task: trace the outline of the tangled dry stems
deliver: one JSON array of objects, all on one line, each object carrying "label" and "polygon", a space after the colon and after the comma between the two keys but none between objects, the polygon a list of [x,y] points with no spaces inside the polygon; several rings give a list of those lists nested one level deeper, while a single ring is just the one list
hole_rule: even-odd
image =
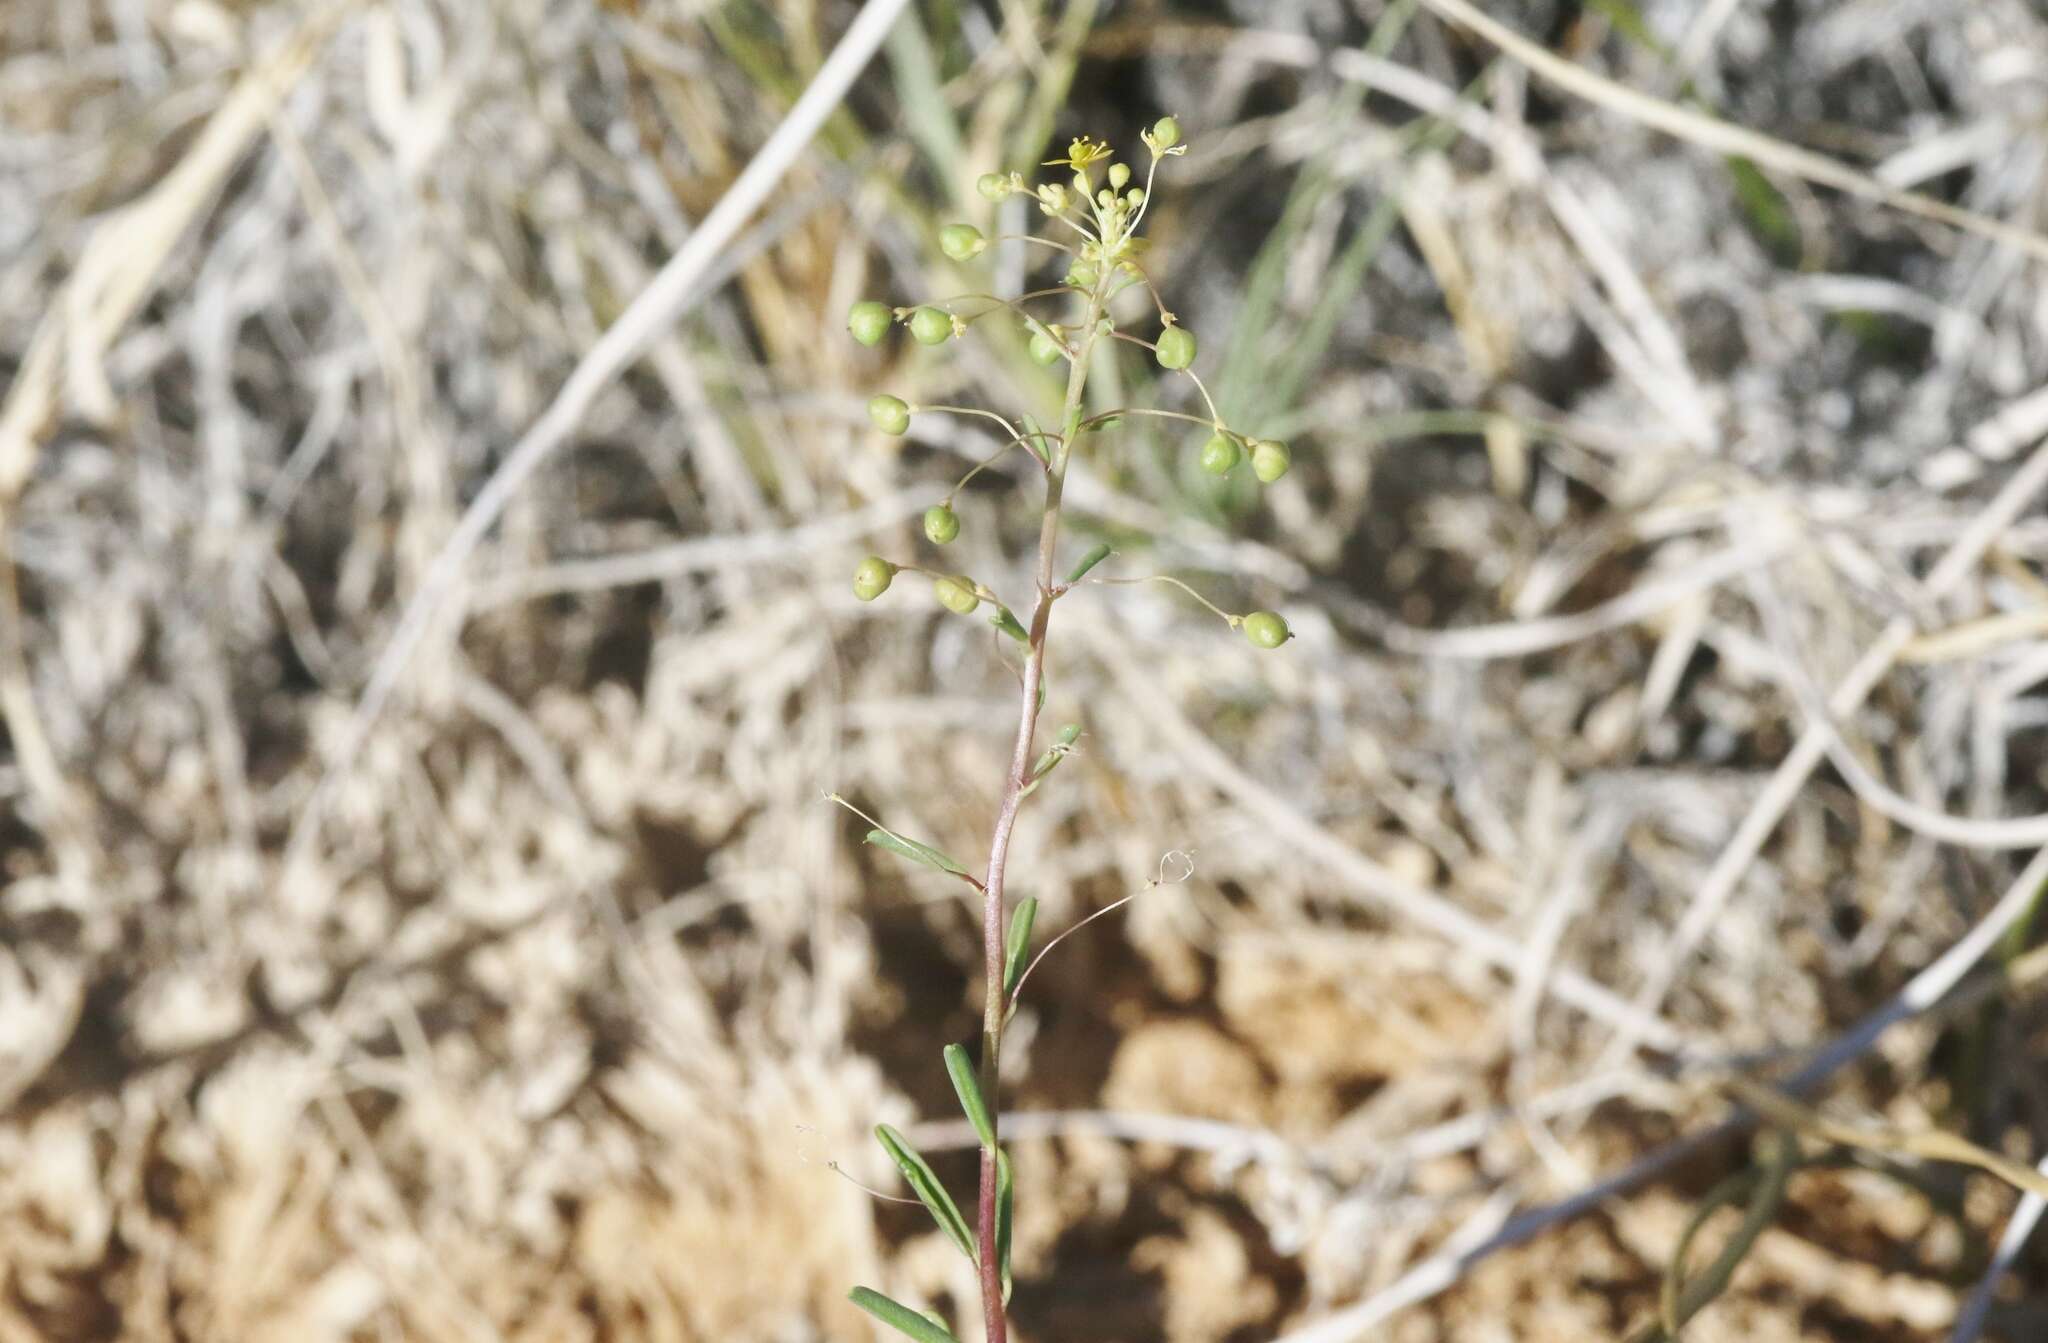
[{"label": "tangled dry stems", "polygon": [[[0,71],[0,286],[7,328],[6,546],[18,590],[0,682],[11,746],[0,922],[0,1332],[26,1336],[430,1337],[779,1336],[855,1327],[836,1302],[849,1266],[907,1295],[964,1300],[972,1284],[823,1165],[860,1167],[864,1124],[936,1111],[898,1066],[969,1022],[945,987],[974,952],[946,896],[862,863],[817,788],[896,800],[940,841],[984,827],[1010,689],[966,629],[840,596],[845,559],[991,445],[972,429],[921,425],[900,456],[867,441],[835,320],[879,256],[918,290],[917,140],[895,114],[910,55],[854,87],[863,140],[806,156],[641,364],[593,391],[569,448],[521,491],[467,564],[468,617],[429,629],[389,709],[352,750],[361,687],[480,483],[725,191],[782,109],[690,15],[660,7],[13,6]],[[2013,883],[2048,805],[2041,774],[2042,583],[2040,271],[2015,249],[1776,180],[1795,265],[1741,220],[1723,163],[1497,68],[1494,97],[1459,100],[1485,50],[1422,18],[1392,54],[1361,49],[1368,4],[1147,32],[1148,96],[1214,119],[1212,195],[1159,221],[1189,322],[1220,348],[1245,301],[1305,324],[1380,200],[1400,212],[1299,396],[1296,469],[1260,526],[1184,486],[1174,437],[1076,474],[1072,504],[1185,576],[1286,604],[1300,638],[1276,665],[1157,592],[1108,588],[1077,602],[1055,690],[1090,726],[1086,750],[1020,825],[1048,928],[1068,925],[1193,848],[1198,878],[1072,941],[1019,1019],[1015,1085],[1053,1142],[1021,1151],[1020,1272],[1050,1282],[1092,1234],[1164,1289],[1151,1326],[1193,1340],[1244,1327],[1334,1340],[1431,1252],[1486,1243],[1515,1207],[1566,1198],[1719,1112],[1643,1066],[1637,1044],[1719,1058],[1830,1039],[1952,945]],[[1685,80],[1716,114],[2022,229],[2039,184],[2039,95],[1999,61],[2048,59],[2048,27],[2018,0],[1986,0],[1965,21],[1885,2],[1802,16],[1788,37],[1739,7],[1706,5],[1667,63],[1611,33],[1576,60],[1676,106]],[[1650,1310],[1685,1200],[1656,1190],[1445,1278],[1391,1337],[1577,1337]],[[1903,1338],[1942,1336],[1968,1259],[1919,1215],[1843,1176],[1835,1217],[1934,1256],[1912,1274],[1766,1232],[1755,1272]],[[1096,33],[1007,28],[979,49],[981,102],[942,85],[963,143],[995,146],[1038,61],[1111,59],[1135,40],[1119,19]],[[1853,1105],[1913,1130],[1946,1121],[1935,1025],[1908,1020],[1861,1043],[1889,1066],[1850,1074]],[[1979,1137],[2038,1151],[2041,1099],[2022,1072],[1978,1076]],[[1029,375],[998,356],[904,371],[934,401],[954,376],[1007,400]],[[1789,1339],[1798,1320],[1738,1286],[1722,1328]],[[288,872],[285,843],[325,774],[335,779],[318,840]],[[1970,1185],[1959,1222],[1988,1232],[2011,1199]],[[2023,999],[1985,1037],[2010,1051],[2036,1020]],[[1565,1286],[1559,1261],[1612,1276],[1615,1300]],[[1464,140],[1417,152],[1417,117],[1445,117]],[[989,494],[965,502],[1013,533],[1029,522]],[[1814,694],[1866,679],[1819,727]],[[1025,1300],[1049,1337],[1089,1326]],[[1284,220],[1259,203],[1321,181]]]}]

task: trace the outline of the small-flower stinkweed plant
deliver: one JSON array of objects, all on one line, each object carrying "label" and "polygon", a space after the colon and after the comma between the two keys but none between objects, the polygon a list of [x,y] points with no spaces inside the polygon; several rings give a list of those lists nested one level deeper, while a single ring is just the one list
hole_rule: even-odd
[{"label": "small-flower stinkweed plant", "polygon": [[[1104,142],[1083,136],[1046,166],[1063,170],[1062,179],[1031,187],[1019,173],[981,175],[976,190],[990,202],[1027,194],[1059,236],[1021,235],[1020,240],[1066,256],[1061,283],[1008,299],[980,294],[904,308],[868,299],[852,305],[847,330],[861,345],[876,346],[899,321],[921,344],[938,346],[964,335],[971,324],[997,314],[1012,314],[1028,329],[1030,358],[1044,367],[1066,364],[1065,392],[1056,432],[1026,414],[1013,421],[992,411],[954,406],[918,406],[885,392],[868,401],[869,421],[883,434],[903,435],[918,413],[968,414],[997,422],[1005,436],[995,455],[977,465],[923,515],[924,536],[935,548],[950,545],[963,529],[954,498],[973,477],[1007,452],[1022,449],[1033,457],[1045,484],[1033,597],[1025,617],[976,578],[920,563],[868,555],[854,570],[854,594],[875,601],[906,571],[924,575],[939,605],[966,617],[988,606],[990,623],[1018,644],[1022,658],[1020,719],[982,876],[944,853],[869,820],[868,842],[958,879],[981,900],[985,987],[981,1051],[973,1063],[960,1045],[947,1045],[942,1059],[981,1147],[976,1217],[971,1225],[921,1156],[892,1127],[878,1126],[878,1139],[945,1234],[977,1268],[986,1338],[1005,1343],[1013,1187],[1008,1156],[998,1142],[998,1063],[1003,1035],[1028,966],[1036,900],[1004,901],[1011,836],[1023,802],[1076,745],[1079,726],[1064,727],[1044,752],[1033,751],[1044,698],[1046,640],[1054,605],[1083,583],[1149,581],[1088,576],[1112,551],[1104,544],[1087,551],[1057,579],[1062,496],[1071,455],[1095,434],[1132,415],[1191,422],[1210,430],[1197,459],[1202,470],[1222,477],[1246,464],[1260,482],[1276,482],[1292,464],[1285,444],[1248,436],[1225,423],[1196,372],[1197,338],[1177,321],[1141,265],[1146,242],[1139,234],[1160,162],[1186,152],[1177,121],[1168,116],[1140,136],[1151,158],[1142,188]],[[1145,348],[1161,368],[1189,377],[1208,413],[1205,417],[1166,409],[1125,407],[1089,414],[1086,397],[1090,369],[1111,341]],[[856,1304],[920,1343],[954,1343],[946,1323],[862,1286],[851,1293]],[[1224,613],[1175,578],[1155,576],[1187,592],[1261,649],[1277,649],[1292,636],[1276,612]],[[1160,329],[1154,341],[1123,329],[1111,312],[1114,299],[1136,286],[1150,295]],[[938,231],[938,248],[955,262],[970,262],[994,243],[971,224],[954,223]],[[1033,305],[1068,309],[1041,317]]]}]

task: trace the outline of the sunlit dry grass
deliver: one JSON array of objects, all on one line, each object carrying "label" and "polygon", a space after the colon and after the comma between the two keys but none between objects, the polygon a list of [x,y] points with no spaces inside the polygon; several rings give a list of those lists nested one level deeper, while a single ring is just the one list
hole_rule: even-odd
[{"label": "sunlit dry grass", "polygon": [[[2038,1009],[2016,992],[1857,1037],[1854,1028],[1999,908],[1997,962],[2029,944],[2022,866],[2048,839],[2044,742],[2043,289],[2035,260],[2048,26],[2028,5],[1642,6],[1557,19],[1546,5],[1485,6],[1537,54],[1460,30],[1461,4],[1358,4],[919,7],[627,370],[605,378],[394,660],[394,630],[495,470],[729,190],[846,28],[852,5],[92,2],[0,12],[0,507],[10,582],[0,590],[0,1338],[854,1338],[853,1280],[958,1311],[973,1283],[896,1193],[865,1132],[878,1119],[960,1146],[937,1050],[975,1029],[973,920],[950,890],[876,861],[821,790],[965,850],[995,804],[1014,689],[979,631],[901,593],[864,607],[845,586],[859,553],[911,546],[915,515],[991,442],[922,416],[902,446],[861,427],[867,392],[1020,405],[1046,393],[1012,332],[935,355],[870,356],[843,338],[847,303],[1022,284],[1026,259],[998,251],[980,275],[929,258],[932,224],[974,210],[973,172],[1036,162],[1050,137],[1180,115],[1196,150],[1159,189],[1156,267],[1201,339],[1230,418],[1294,442],[1296,471],[1262,498],[1208,488],[1172,435],[1105,437],[1068,489],[1081,536],[1115,541],[1120,574],[1168,569],[1223,601],[1284,610],[1301,638],[1265,655],[1161,588],[1104,588],[1063,604],[1048,713],[1088,734],[1019,826],[1017,881],[1054,932],[1157,877],[1171,849],[1195,868],[1071,939],[1038,971],[1017,1027],[1019,1331],[1025,1338],[1588,1339],[1641,1325],[1693,1202],[1743,1151],[1711,1147],[1583,1218],[1546,1210],[1726,1113],[1702,1061],[1849,1041],[1827,1107],[2039,1157]],[[1922,1195],[1857,1169],[1813,1174],[1690,1339],[1941,1339],[1987,1268],[2014,1194],[1932,1165]],[[1023,591],[1025,477],[964,495],[964,567]],[[1936,219],[1839,191],[1802,156],[1941,205]],[[2041,1325],[2035,1251],[1993,1317],[2015,1339]],[[1664,137],[1711,119],[1770,137],[1771,147]],[[1544,1224],[1526,1245],[1489,1240],[1516,1208]]]}]

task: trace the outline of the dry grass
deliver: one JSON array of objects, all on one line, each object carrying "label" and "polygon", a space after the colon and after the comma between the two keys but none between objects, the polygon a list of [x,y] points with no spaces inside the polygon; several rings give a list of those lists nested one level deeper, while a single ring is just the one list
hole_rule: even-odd
[{"label": "dry grass", "polygon": [[[2035,936],[2023,865],[2048,839],[2048,514],[2048,295],[2040,262],[2048,23],[2026,2],[1689,5],[1608,6],[1485,5],[1531,51],[1464,32],[1465,4],[1113,5],[976,4],[926,42],[894,40],[632,363],[589,378],[561,445],[461,552],[463,511],[748,165],[853,15],[850,4],[87,1],[0,7],[0,576],[0,1339],[797,1339],[861,1337],[850,1282],[957,1309],[973,1284],[920,1217],[834,1174],[886,1183],[865,1130],[881,1118],[957,1146],[938,1048],[974,1032],[975,928],[952,890],[876,860],[821,789],[964,852],[995,805],[1013,687],[978,632],[903,593],[864,607],[845,590],[857,554],[910,548],[913,517],[987,438],[923,418],[902,447],[860,428],[865,392],[1020,406],[1045,392],[1013,343],[878,361],[842,337],[847,301],[964,288],[925,243],[983,166],[1021,166],[1053,126],[1119,139],[1171,108],[1196,146],[1157,196],[1161,283],[1202,340],[1232,421],[1294,441],[1297,470],[1259,504],[1187,471],[1187,443],[1134,426],[1080,468],[1068,499],[1126,575],[1169,568],[1227,603],[1285,610],[1301,638],[1262,655],[1162,588],[1106,587],[1061,605],[1048,712],[1090,734],[1019,825],[1017,881],[1057,932],[1193,853],[1196,871],[1074,937],[1038,971],[1017,1028],[1019,1330],[1026,1339],[1574,1340],[1622,1335],[1647,1318],[1692,1203],[1743,1154],[1732,1140],[1669,1148],[1726,1115],[1706,1064],[1833,1041],[1830,1120],[1950,1130],[2027,1165],[2048,1149],[2038,1004],[2017,988],[1934,1013],[1970,928],[2004,960]],[[2042,1334],[2048,1273],[2017,1233],[2007,1277],[1988,1273],[2014,1192],[1932,1164],[1918,1194],[1861,1169],[1796,1177],[1787,1211],[1687,1339],[1937,1340],[1994,1277],[1988,1338]],[[1016,590],[1033,513],[1011,476],[965,497],[961,567]],[[1640,1162],[1659,1177],[1589,1211],[1572,1200]]]}]

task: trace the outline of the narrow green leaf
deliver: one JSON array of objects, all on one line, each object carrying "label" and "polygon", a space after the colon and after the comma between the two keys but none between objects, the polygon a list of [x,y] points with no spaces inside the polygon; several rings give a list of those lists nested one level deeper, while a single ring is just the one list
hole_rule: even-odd
[{"label": "narrow green leaf", "polygon": [[1767,246],[1782,265],[1796,262],[1802,243],[1802,234],[1795,214],[1785,195],[1748,158],[1730,155],[1724,161],[1732,179],[1738,203],[1750,228]]},{"label": "narrow green leaf", "polygon": [[1011,1164],[1006,1152],[998,1148],[997,1163],[996,1247],[1000,1272],[1003,1303],[1008,1305],[1012,1290],[1011,1257],[1014,1193],[1014,1179]]},{"label": "narrow green leaf", "polygon": [[984,1149],[995,1150],[995,1129],[976,1078],[974,1066],[964,1049],[959,1044],[949,1044],[943,1051],[944,1061],[963,1109],[975,1129]]},{"label": "narrow green leaf", "polygon": [[948,855],[934,848],[883,829],[878,828],[868,831],[865,841],[916,862],[957,876],[969,876],[967,869]]},{"label": "narrow green leaf", "polygon": [[1030,947],[1030,937],[1038,904],[1037,898],[1027,897],[1020,901],[1013,914],[1007,939],[1003,977],[1005,997],[1013,992],[1024,970]]},{"label": "narrow green leaf", "polygon": [[1029,776],[1032,785],[1052,770],[1069,753],[1081,734],[1082,728],[1077,724],[1069,724],[1061,729],[1053,745],[1040,755],[1034,764]]},{"label": "narrow green leaf", "polygon": [[955,183],[962,174],[961,164],[966,152],[952,102],[944,95],[944,78],[938,55],[919,15],[914,13],[893,25],[884,50],[893,75],[892,88],[905,109],[905,129],[929,158],[939,183]]},{"label": "narrow green leaf", "polygon": [[1028,632],[1009,609],[1004,607],[997,607],[994,614],[990,618],[990,623],[996,628],[1027,647],[1030,641]]},{"label": "narrow green leaf", "polygon": [[1087,573],[1106,559],[1113,553],[1113,548],[1107,543],[1100,543],[1088,551],[1066,579],[1069,584],[1079,582]]},{"label": "narrow green leaf", "polygon": [[877,1124],[875,1134],[915,1193],[931,1213],[939,1226],[971,1261],[976,1257],[967,1223],[948,1193],[919,1153],[899,1133],[887,1124]]},{"label": "narrow green leaf", "polygon": [[1020,417],[1025,433],[1024,443],[1027,449],[1043,463],[1049,463],[1048,449],[1043,439],[1043,430],[1030,414],[1025,414]]},{"label": "narrow green leaf", "polygon": [[957,1343],[955,1336],[923,1314],[906,1307],[883,1294],[868,1288],[857,1286],[849,1293],[849,1299],[861,1309],[920,1343]]}]

